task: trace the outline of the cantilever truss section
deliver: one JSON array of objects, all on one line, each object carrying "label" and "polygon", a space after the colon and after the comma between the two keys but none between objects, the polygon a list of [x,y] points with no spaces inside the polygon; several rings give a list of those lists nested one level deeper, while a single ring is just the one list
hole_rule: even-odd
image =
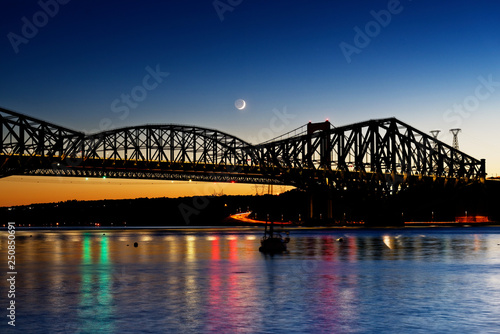
[{"label": "cantilever truss section", "polygon": [[308,132],[258,145],[252,145],[236,137],[217,130],[183,125],[151,125],[130,127],[106,131],[90,135],[51,124],[25,115],[0,108],[0,177],[12,175],[48,175],[82,177],[110,177],[257,183],[287,184],[301,186],[312,183],[329,184],[328,178],[338,180],[378,176],[376,180],[386,180],[387,176],[416,177],[449,178],[468,180],[480,180],[485,178],[485,162],[474,158],[394,118],[375,120],[334,128],[328,123],[307,124]]},{"label": "cantilever truss section", "polygon": [[35,165],[41,162],[49,165],[76,153],[83,142],[84,134],[25,115],[4,109],[0,107],[0,177],[18,174],[26,174],[35,161]]},{"label": "cantilever truss section", "polygon": [[404,175],[435,176],[440,177],[477,179],[485,177],[485,161],[476,159],[394,118],[373,120],[311,133],[302,136],[265,144],[258,147],[266,161],[272,161],[274,165],[290,169],[322,169],[336,171],[373,173],[388,173]]}]

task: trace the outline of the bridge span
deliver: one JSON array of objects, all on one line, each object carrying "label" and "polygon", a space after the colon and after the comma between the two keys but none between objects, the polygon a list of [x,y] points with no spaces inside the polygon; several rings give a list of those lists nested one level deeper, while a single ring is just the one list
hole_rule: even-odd
[{"label": "bridge span", "polygon": [[485,182],[485,159],[478,160],[394,118],[376,119],[335,128],[328,122],[307,124],[298,132],[259,144],[249,143],[237,137],[218,130],[201,127],[171,124],[134,126],[87,134],[60,126],[16,112],[0,108],[0,177],[22,175],[182,180],[293,185],[300,188],[306,188],[319,186],[339,189],[355,185],[367,186],[377,193],[392,193],[421,182],[464,183]]}]

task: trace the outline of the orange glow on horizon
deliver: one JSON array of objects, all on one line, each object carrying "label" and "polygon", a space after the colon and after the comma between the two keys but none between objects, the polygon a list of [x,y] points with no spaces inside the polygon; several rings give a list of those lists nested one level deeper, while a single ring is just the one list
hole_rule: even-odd
[{"label": "orange glow on horizon", "polygon": [[170,198],[190,196],[208,196],[216,194],[231,195],[252,195],[256,193],[255,186],[251,184],[177,181],[163,180],[146,180],[102,178],[69,177],[35,176],[11,176],[0,179],[0,207],[6,206],[27,205],[37,203],[46,203],[73,200],[131,199],[140,198],[170,197]]}]

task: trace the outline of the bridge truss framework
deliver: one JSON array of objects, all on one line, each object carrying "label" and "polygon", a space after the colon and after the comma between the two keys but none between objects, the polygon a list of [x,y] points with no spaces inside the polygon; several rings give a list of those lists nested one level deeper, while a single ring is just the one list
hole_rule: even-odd
[{"label": "bridge truss framework", "polygon": [[8,110],[0,108],[0,177],[24,175],[182,180],[294,185],[301,188],[324,186],[340,189],[357,184],[369,184],[372,189],[385,193],[394,193],[412,184],[424,181],[461,183],[485,182],[485,160],[478,160],[394,118],[378,119],[335,128],[328,122],[307,124],[307,131],[288,138],[274,140],[261,144],[251,144],[231,135],[217,130],[192,126],[170,124],[137,126],[111,130],[89,135]]}]

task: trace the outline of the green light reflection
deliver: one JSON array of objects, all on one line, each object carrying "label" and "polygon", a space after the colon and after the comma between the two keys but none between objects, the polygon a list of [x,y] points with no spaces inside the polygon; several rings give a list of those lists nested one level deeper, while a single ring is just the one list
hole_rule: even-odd
[{"label": "green light reflection", "polygon": [[108,333],[113,331],[114,326],[112,321],[113,311],[112,303],[113,299],[110,291],[112,287],[111,263],[109,257],[109,242],[106,237],[102,237],[99,242],[100,252],[96,252],[99,256],[98,260],[92,257],[92,242],[98,242],[98,238],[87,232],[84,236],[82,253],[81,276],[80,301],[78,312],[78,316],[80,333]]}]

